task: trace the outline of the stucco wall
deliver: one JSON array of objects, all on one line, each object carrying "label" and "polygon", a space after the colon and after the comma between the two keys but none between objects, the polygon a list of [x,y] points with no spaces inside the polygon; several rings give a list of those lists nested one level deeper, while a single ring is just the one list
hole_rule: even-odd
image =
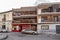
[{"label": "stucco wall", "polygon": [[56,25],[60,25],[60,24],[38,24],[37,27],[37,32],[39,33],[44,31],[42,30],[41,29],[41,25],[49,25],[49,30],[46,31],[49,32],[55,32],[56,34]]},{"label": "stucco wall", "polygon": [[6,12],[6,21],[12,21],[12,12],[8,12],[7,14]]},{"label": "stucco wall", "polygon": [[6,30],[11,31],[12,29],[12,22],[6,22],[5,26],[6,24]]},{"label": "stucco wall", "polygon": [[[6,30],[11,31],[12,27],[12,12],[8,12],[4,13],[1,13],[0,16],[0,29],[2,29],[2,25],[5,25],[6,26]],[[5,14],[6,16],[6,21],[2,21],[3,18]]]},{"label": "stucco wall", "polygon": [[2,21],[3,15],[4,14],[0,14],[0,23]]}]

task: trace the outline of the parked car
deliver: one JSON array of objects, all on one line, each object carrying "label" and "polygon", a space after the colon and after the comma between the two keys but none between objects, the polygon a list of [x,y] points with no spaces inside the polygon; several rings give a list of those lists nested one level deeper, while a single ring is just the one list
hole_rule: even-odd
[{"label": "parked car", "polygon": [[23,28],[22,33],[29,34],[37,34],[39,33],[30,29],[24,29]]},{"label": "parked car", "polygon": [[0,33],[4,32],[3,33],[9,32],[5,29],[2,29],[1,28]]}]

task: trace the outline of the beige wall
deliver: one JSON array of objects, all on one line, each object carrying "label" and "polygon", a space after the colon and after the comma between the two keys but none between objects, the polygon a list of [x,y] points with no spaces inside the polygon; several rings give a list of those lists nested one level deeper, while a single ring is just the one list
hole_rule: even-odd
[{"label": "beige wall", "polygon": [[8,28],[5,28],[9,31],[11,31],[12,27],[12,12],[8,12],[7,14],[6,12],[6,19],[7,23],[6,21],[6,27]]},{"label": "beige wall", "polygon": [[[12,12],[8,12],[4,13],[1,13],[0,16],[0,29],[2,29],[2,26],[5,22],[6,28],[6,30],[11,31],[12,27]],[[3,23],[2,19],[4,16],[5,14],[6,16],[6,21],[4,22]]]},{"label": "beige wall", "polygon": [[1,14],[0,15],[0,21],[2,21],[2,19],[4,16],[4,14],[6,15],[6,21],[12,21],[12,12],[7,12],[7,13],[3,13]]},{"label": "beige wall", "polygon": [[3,15],[4,14],[0,14],[0,23],[2,21]]},{"label": "beige wall", "polygon": [[12,21],[12,12],[8,12],[7,14],[6,12],[6,21]]}]

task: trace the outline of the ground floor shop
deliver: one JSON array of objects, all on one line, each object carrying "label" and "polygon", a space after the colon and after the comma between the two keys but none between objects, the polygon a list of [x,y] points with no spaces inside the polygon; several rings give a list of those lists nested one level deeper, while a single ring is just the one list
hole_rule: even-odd
[{"label": "ground floor shop", "polygon": [[12,32],[20,32],[24,29],[29,28],[27,29],[31,29],[35,31],[37,30],[37,25],[33,24],[13,24],[12,27]]},{"label": "ground floor shop", "polygon": [[38,33],[45,32],[49,32],[56,33],[60,33],[60,24],[38,24],[37,27],[37,31]]}]

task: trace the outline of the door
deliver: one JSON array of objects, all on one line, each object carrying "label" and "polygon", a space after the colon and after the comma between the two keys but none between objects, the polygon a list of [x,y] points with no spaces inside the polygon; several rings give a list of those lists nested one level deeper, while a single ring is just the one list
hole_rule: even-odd
[{"label": "door", "polygon": [[35,31],[37,31],[37,25],[31,25],[31,29]]},{"label": "door", "polygon": [[22,30],[22,26],[20,24],[19,29],[20,33]]},{"label": "door", "polygon": [[56,33],[60,34],[60,25],[56,25]]}]

